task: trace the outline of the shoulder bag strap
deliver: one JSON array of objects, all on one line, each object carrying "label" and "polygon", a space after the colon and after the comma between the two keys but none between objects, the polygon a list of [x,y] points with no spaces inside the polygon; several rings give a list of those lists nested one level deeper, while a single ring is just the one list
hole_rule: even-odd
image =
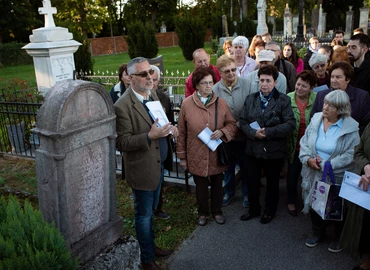
[{"label": "shoulder bag strap", "polygon": [[215,131],[217,130],[218,124],[218,98],[217,96],[215,103]]}]

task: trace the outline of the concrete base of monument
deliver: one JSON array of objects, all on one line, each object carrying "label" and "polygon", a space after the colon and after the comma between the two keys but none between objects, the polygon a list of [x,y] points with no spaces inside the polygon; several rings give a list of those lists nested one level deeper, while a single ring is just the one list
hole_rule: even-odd
[{"label": "concrete base of monument", "polygon": [[104,270],[113,269],[118,270],[135,269],[139,269],[140,261],[140,250],[138,242],[133,236],[130,235],[119,238],[117,242],[99,255],[92,261],[88,263],[84,266],[79,269],[81,270]]},{"label": "concrete base of monument", "polygon": [[70,247],[73,257],[78,258],[79,264],[84,264],[88,262],[94,258],[104,250],[116,242],[119,238],[123,236],[123,219],[120,217],[118,217],[114,220],[109,221],[98,228],[80,240],[74,243],[72,243]]}]

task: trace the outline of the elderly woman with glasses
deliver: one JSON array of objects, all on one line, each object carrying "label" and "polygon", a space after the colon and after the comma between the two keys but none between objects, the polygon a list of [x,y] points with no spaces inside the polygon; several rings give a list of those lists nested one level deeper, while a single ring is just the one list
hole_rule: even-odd
[{"label": "elderly woman with glasses", "polygon": [[248,187],[249,211],[240,217],[241,221],[246,221],[261,215],[260,194],[260,186],[261,170],[264,170],[266,177],[266,185],[265,206],[264,213],[260,220],[261,224],[268,224],[274,217],[276,212],[279,199],[279,175],[285,159],[288,153],[287,138],[293,131],[295,127],[295,120],[291,106],[290,98],[285,94],[281,93],[275,88],[279,72],[275,66],[269,64],[262,67],[258,70],[259,85],[260,91],[248,95],[245,101],[243,110],[240,119],[240,126],[246,137],[246,143],[245,168]]},{"label": "elderly woman with glasses", "polygon": [[[345,91],[339,90],[333,90],[325,96],[322,111],[314,115],[300,142],[300,150],[299,157],[302,164],[302,188],[304,204],[303,213],[310,213],[313,231],[313,235],[307,239],[305,243],[307,247],[315,247],[318,243],[324,239],[326,227],[330,224],[330,221],[324,220],[313,210],[309,211],[312,204],[313,185],[317,179],[319,181],[322,179],[324,166],[327,161],[330,161],[334,174],[335,182],[340,185],[342,183],[344,172],[353,169],[353,162],[354,148],[360,141],[358,129],[358,122],[351,117],[351,109],[350,98]],[[329,246],[328,250],[332,252],[340,252],[339,240],[344,223],[344,217],[342,221],[333,221],[335,229],[335,239]]]},{"label": "elderly woman with glasses", "polygon": [[[179,136],[177,140],[177,154],[180,159],[180,165],[192,174],[196,185],[196,193],[198,208],[198,224],[202,226],[206,225],[210,211],[217,224],[225,224],[225,218],[222,213],[222,205],[223,193],[222,189],[223,173],[226,169],[226,165],[221,164],[218,154],[219,149],[213,151],[197,136],[206,128],[210,129],[211,134],[207,139],[214,140],[222,139],[225,143],[231,141],[237,130],[235,121],[225,100],[218,98],[216,94],[211,90],[216,80],[215,72],[210,67],[199,67],[193,72],[192,81],[193,86],[196,90],[193,94],[184,100],[181,107],[178,123]],[[211,209],[209,209],[209,186],[211,186]]]},{"label": "elderly woman with glasses", "polygon": [[[221,76],[221,80],[213,86],[213,90],[217,96],[225,100],[229,107],[238,127],[240,117],[246,97],[251,93],[251,89],[247,87],[248,79],[236,76],[236,67],[234,59],[225,55],[224,55],[217,59],[217,67]],[[229,162],[227,170],[224,174],[224,190],[225,194],[223,200],[223,206],[228,205],[233,198],[234,198],[236,186],[235,169],[236,165],[239,164],[242,177],[242,184],[243,198],[242,203],[243,207],[248,207],[248,201],[247,186],[245,176],[243,160],[243,156],[246,145],[243,132],[239,129],[234,139],[225,146],[232,158]]]},{"label": "elderly woman with glasses", "polygon": [[327,71],[327,67],[328,65],[327,60],[328,60],[326,55],[324,54],[317,53],[313,53],[309,61],[309,64],[312,69],[315,73],[317,78],[317,87],[312,91],[317,92],[330,88],[330,79],[329,74]]},{"label": "elderly woman with glasses", "polygon": [[311,112],[311,116],[317,112],[319,112],[322,110],[325,96],[329,93],[334,90],[343,90],[349,95],[352,110],[351,111],[351,116],[359,123],[360,135],[364,129],[370,121],[370,98],[369,93],[364,90],[351,86],[350,82],[354,75],[354,71],[352,66],[346,62],[336,62],[329,68],[330,82],[331,88],[329,89],[318,92]]}]

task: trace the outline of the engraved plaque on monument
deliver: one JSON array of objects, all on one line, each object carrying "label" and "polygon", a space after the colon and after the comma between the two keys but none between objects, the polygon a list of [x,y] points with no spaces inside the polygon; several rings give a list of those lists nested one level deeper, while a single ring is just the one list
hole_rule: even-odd
[{"label": "engraved plaque on monument", "polygon": [[52,87],[45,97],[44,102],[37,115],[37,127],[32,131],[38,134],[40,141],[40,147],[36,152],[36,164],[38,185],[39,207],[48,222],[54,221],[70,245],[73,256],[78,257],[82,263],[87,261],[112,244],[123,234],[123,219],[117,215],[116,202],[115,157],[115,140],[116,136],[115,123],[115,114],[110,96],[102,86],[90,82],[66,80],[58,83]]}]

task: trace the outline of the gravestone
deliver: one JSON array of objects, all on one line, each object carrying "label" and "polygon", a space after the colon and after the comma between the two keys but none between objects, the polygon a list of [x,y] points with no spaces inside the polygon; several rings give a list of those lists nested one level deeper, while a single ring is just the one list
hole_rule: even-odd
[{"label": "gravestone", "polygon": [[272,33],[270,33],[273,37],[276,33],[276,20],[275,16],[268,16],[268,21],[271,25],[272,23],[273,30],[272,28]]},{"label": "gravestone", "polygon": [[40,146],[36,153],[36,169],[38,185],[39,207],[45,218],[48,222],[54,222],[69,244],[73,256],[78,257],[80,262],[84,263],[93,258],[103,250],[117,241],[123,233],[123,223],[122,218],[118,216],[116,204],[115,141],[116,136],[115,121],[116,117],[111,99],[105,88],[95,83],[80,81],[67,80],[58,83],[49,90],[38,113],[36,127],[33,132],[39,135]]},{"label": "gravestone", "polygon": [[269,31],[268,30],[268,29],[266,21],[266,7],[267,9],[266,1],[264,0],[258,0],[257,4],[258,18],[258,22],[256,32],[259,35],[261,35]]},{"label": "gravestone", "polygon": [[299,19],[298,15],[293,15],[292,20],[292,34],[297,34],[298,32],[298,25]]},{"label": "gravestone", "polygon": [[73,53],[76,52],[80,44],[79,42],[73,40],[73,35],[69,33],[67,28],[56,27],[52,15],[57,13],[56,8],[52,7],[50,1],[43,1],[43,7],[39,9],[39,13],[44,16],[45,23],[44,27],[32,30],[33,35],[30,35],[30,43],[23,47],[33,59],[36,76],[38,91],[45,95],[49,89],[58,82],[64,80],[73,79],[75,69]]},{"label": "gravestone", "polygon": [[222,33],[223,37],[229,37],[228,26],[227,21],[227,17],[226,15],[222,15]]},{"label": "gravestone", "polygon": [[318,21],[317,34],[318,37],[322,37],[324,32],[323,27],[323,13],[322,4],[320,4],[319,11]]},{"label": "gravestone", "polygon": [[363,3],[363,8],[359,8],[360,12],[359,27],[363,29],[364,33],[368,34],[369,17],[369,6],[368,8],[367,4],[365,0]]},{"label": "gravestone", "polygon": [[286,5],[284,15],[284,36],[291,37],[292,33],[292,16],[291,11],[288,5],[288,3],[286,3]]},{"label": "gravestone", "polygon": [[352,10],[352,6],[349,6],[349,11],[346,12],[346,20],[345,37],[343,37],[347,40],[352,36],[353,26],[353,18],[354,12]]}]

